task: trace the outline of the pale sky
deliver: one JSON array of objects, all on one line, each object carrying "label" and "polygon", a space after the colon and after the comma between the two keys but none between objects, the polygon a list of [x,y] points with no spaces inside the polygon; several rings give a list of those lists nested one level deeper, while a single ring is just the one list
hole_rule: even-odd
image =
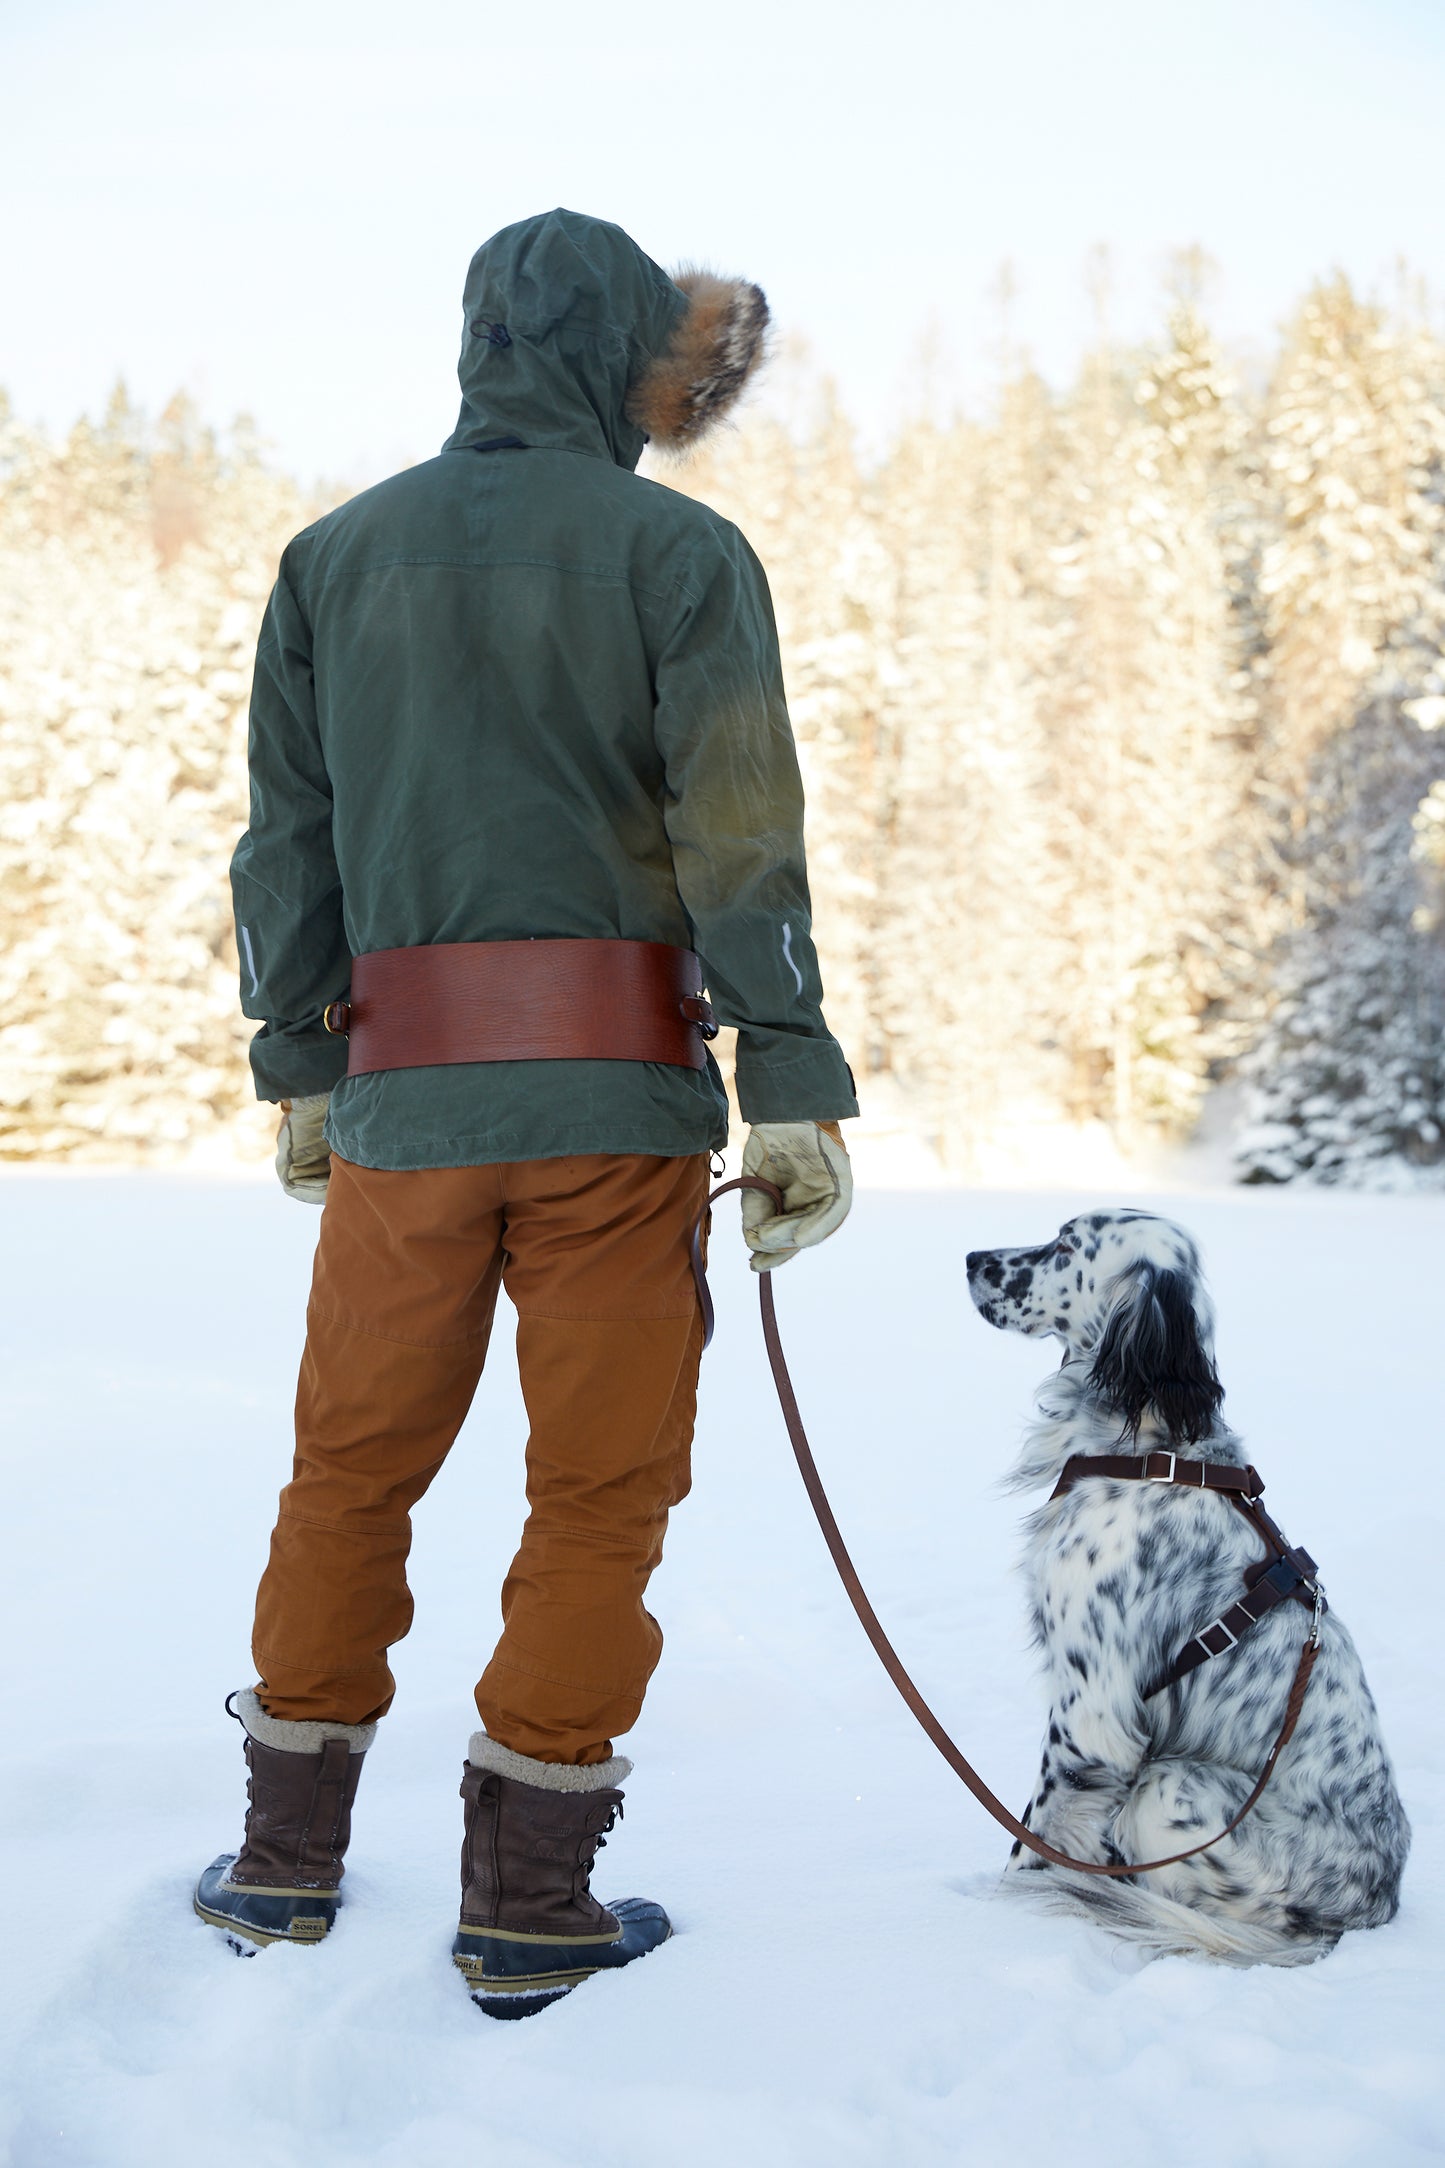
[{"label": "pale sky", "polygon": [[23,417],[61,427],[101,405],[117,373],[152,408],[184,385],[217,422],[247,408],[294,472],[363,481],[434,451],[454,421],[461,284],[471,250],[495,228],[558,203],[618,220],[662,263],[698,257],[764,284],[781,331],[804,335],[870,436],[887,431],[930,323],[941,331],[961,395],[986,400],[997,324],[989,296],[1004,258],[1015,267],[1014,331],[1050,377],[1067,376],[1090,329],[1084,267],[1095,244],[1112,251],[1115,329],[1133,337],[1153,323],[1169,251],[1199,243],[1219,262],[1211,313],[1230,343],[1261,354],[1307,281],[1339,264],[1364,287],[1389,292],[1398,256],[1445,288],[1445,0],[856,0],[746,0],[700,15],[652,0],[611,7],[445,0],[199,0],[0,0],[0,378]]}]

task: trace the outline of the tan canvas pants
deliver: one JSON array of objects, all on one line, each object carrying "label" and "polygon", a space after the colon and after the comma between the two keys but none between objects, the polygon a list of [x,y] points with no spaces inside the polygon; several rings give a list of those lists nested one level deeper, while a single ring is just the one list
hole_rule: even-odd
[{"label": "tan canvas pants", "polygon": [[530,1426],[527,1456],[528,1519],[502,1594],[503,1634],[475,1692],[483,1726],[497,1741],[531,1757],[578,1764],[604,1759],[636,1718],[663,1639],[642,1598],[661,1553],[669,1509],[687,1494],[702,1325],[689,1263],[689,1233],[707,1194],[708,1158],[604,1155],[455,1169],[377,1172],[334,1158],[316,1260],[296,1409],[296,1455],[258,1595],[253,1647],[263,1707],[278,1718],[369,1722],[387,1710],[395,1690],[386,1651],[409,1630],[413,1609],[405,1573],[412,1509],[440,1467],[469,1408],[483,1366],[499,1284],[519,1311],[518,1359]]}]

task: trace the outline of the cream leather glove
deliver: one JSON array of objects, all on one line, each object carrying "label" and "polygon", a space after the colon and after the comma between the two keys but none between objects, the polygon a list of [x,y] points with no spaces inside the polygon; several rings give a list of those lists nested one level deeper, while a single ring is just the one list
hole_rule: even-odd
[{"label": "cream leather glove", "polygon": [[783,1210],[778,1213],[771,1200],[756,1190],[742,1192],[742,1222],[754,1272],[769,1271],[793,1258],[799,1250],[821,1243],[843,1223],[852,1203],[852,1180],[849,1158],[837,1124],[809,1121],[796,1123],[760,1123],[752,1126],[743,1153],[742,1172],[769,1180],[783,1192]]},{"label": "cream leather glove", "polygon": [[288,1196],[320,1206],[325,1202],[330,1170],[330,1152],[324,1136],[324,1125],[330,1094],[324,1094],[280,1102],[284,1114],[278,1134],[278,1146],[275,1165],[282,1186]]}]

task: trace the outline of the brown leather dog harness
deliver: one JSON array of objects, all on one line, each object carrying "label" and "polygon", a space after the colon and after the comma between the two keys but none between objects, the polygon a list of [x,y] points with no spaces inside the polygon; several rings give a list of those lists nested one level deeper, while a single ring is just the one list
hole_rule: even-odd
[{"label": "brown leather dog harness", "polygon": [[[1040,1839],[991,1792],[928,1706],[884,1632],[849,1555],[818,1474],[788,1371],[778,1329],[771,1272],[757,1275],[764,1340],[785,1423],[806,1490],[844,1588],[887,1674],[936,1748],[986,1811],[1026,1849],[1055,1865],[1095,1876],[1122,1877],[1158,1870],[1211,1849],[1240,1826],[1262,1796],[1297,1725],[1319,1649],[1323,1591],[1311,1580],[1312,1625],[1300,1653],[1279,1730],[1252,1791],[1227,1826],[1209,1839],[1159,1860],[1107,1864],[1076,1859]],[[1257,1501],[1262,1485],[1252,1470],[1225,1469],[1151,1454],[1111,1466],[1104,1460],[1081,1455],[1066,1465],[1065,1477],[1114,1472],[1138,1480],[1181,1480],[1234,1497],[1282,1558],[1308,1560],[1304,1552],[1291,1552]],[[731,1190],[755,1189],[767,1194],[780,1209],[784,1200],[776,1185],[745,1175],[714,1189],[693,1233],[692,1259],[704,1324],[704,1347],[711,1341],[714,1317],[704,1266],[703,1237],[712,1203]],[[1249,1602],[1249,1624],[1294,1592],[1292,1588],[1264,1603],[1257,1592],[1272,1568],[1268,1560],[1248,1596],[1201,1633],[1209,1636]],[[1165,1477],[1142,1473],[1145,1463],[1161,1457],[1175,1463]],[[1179,1676],[1221,1651],[1206,1648],[1185,1666]],[[1247,1493],[1239,1478],[1253,1478],[1253,1491]],[[1172,1681],[1167,1673],[1150,1692]]]},{"label": "brown leather dog harness", "polygon": [[1079,1479],[1087,1477],[1148,1482],[1209,1491],[1227,1497],[1265,1542],[1266,1556],[1245,1570],[1245,1592],[1222,1614],[1190,1638],[1175,1659],[1144,1692],[1146,1701],[1183,1679],[1206,1662],[1227,1654],[1253,1626],[1281,1603],[1293,1599],[1318,1616],[1328,1609],[1313,1558],[1301,1547],[1292,1547],[1259,1501],[1265,1484],[1252,1465],[1244,1467],[1182,1459],[1170,1450],[1154,1450],[1142,1456],[1078,1455],[1066,1461],[1050,1501],[1063,1497]]},{"label": "brown leather dog harness", "polygon": [[703,995],[701,963],[695,952],[665,943],[606,938],[529,940],[439,944],[372,952],[354,958],[349,1000],[332,1003],[323,1014],[327,1031],[348,1037],[348,1075],[437,1065],[559,1059],[651,1062],[700,1070],[706,1066],[705,1040],[717,1036],[713,1012]]}]

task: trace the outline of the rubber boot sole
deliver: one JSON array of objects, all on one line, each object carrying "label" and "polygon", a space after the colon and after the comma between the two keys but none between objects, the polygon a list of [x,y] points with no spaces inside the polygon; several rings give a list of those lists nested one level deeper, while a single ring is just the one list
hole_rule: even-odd
[{"label": "rubber boot sole", "polygon": [[308,1947],[324,1939],[333,1924],[340,1900],[337,1892],[300,1891],[229,1884],[226,1874],[236,1855],[223,1855],[202,1873],[193,1896],[193,1912],[205,1923],[223,1931],[239,1955],[252,1956],[256,1950],[282,1941]]},{"label": "rubber boot sole", "polygon": [[453,1961],[467,1983],[473,2001],[487,2016],[510,2021],[537,2014],[600,1972],[615,1970],[650,1953],[672,1935],[671,1925],[663,1908],[646,1900],[628,1899],[608,1905],[623,1931],[605,1942],[567,1943],[548,1938],[460,1928],[453,1946]]}]

